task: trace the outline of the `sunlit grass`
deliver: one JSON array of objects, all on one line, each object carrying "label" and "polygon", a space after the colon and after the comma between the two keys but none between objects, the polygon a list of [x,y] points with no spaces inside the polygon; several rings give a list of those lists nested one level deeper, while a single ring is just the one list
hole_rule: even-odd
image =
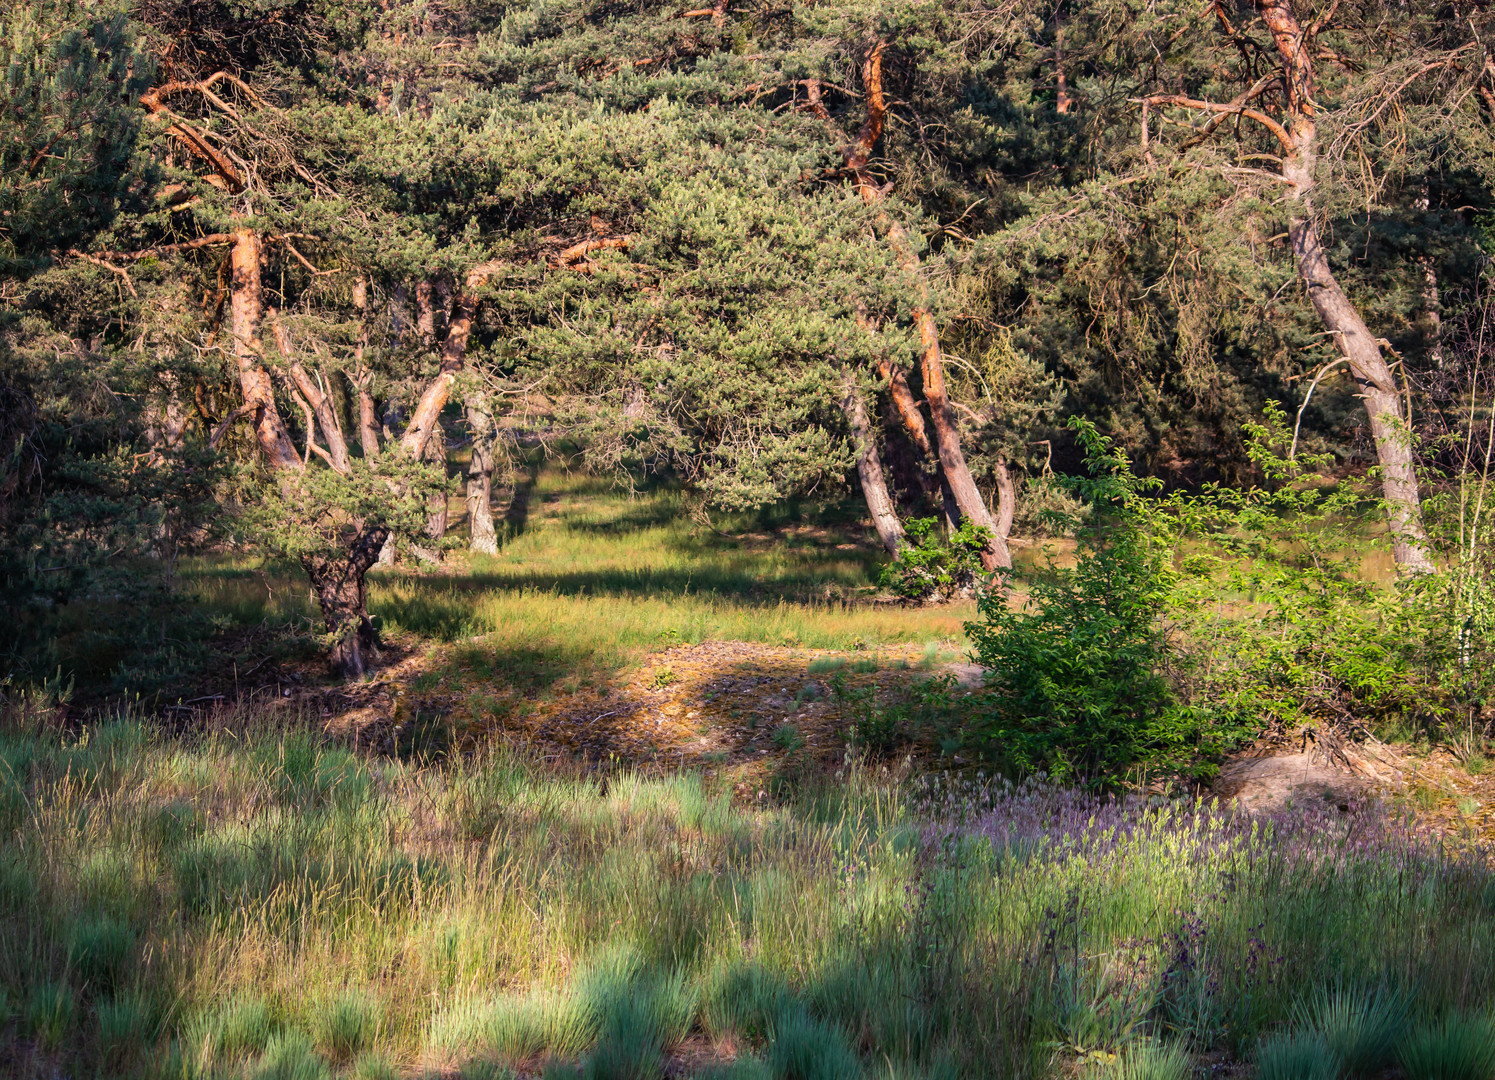
[{"label": "sunlit grass", "polygon": [[[562,671],[584,678],[604,676],[634,663],[645,651],[708,640],[734,640],[810,648],[854,649],[936,642],[949,657],[961,655],[973,604],[917,609],[873,602],[882,554],[839,506],[810,508],[798,519],[785,507],[767,521],[743,517],[716,521],[711,529],[691,519],[680,493],[664,490],[630,496],[595,479],[545,470],[523,498],[524,512],[504,523],[502,552],[494,558],[454,552],[445,568],[424,573],[403,569],[371,573],[370,609],[386,630],[444,644],[477,638],[492,668],[517,671],[521,681],[546,685]],[[298,567],[219,557],[195,562],[186,571],[191,587],[208,606],[243,624],[298,622],[315,627],[315,606]]]}]

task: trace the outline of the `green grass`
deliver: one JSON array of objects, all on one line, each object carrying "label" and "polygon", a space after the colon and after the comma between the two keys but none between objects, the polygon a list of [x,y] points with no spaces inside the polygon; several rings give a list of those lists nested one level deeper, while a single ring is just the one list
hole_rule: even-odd
[{"label": "green grass", "polygon": [[[506,524],[498,557],[469,556],[459,550],[443,570],[421,575],[401,569],[371,573],[370,609],[386,630],[433,642],[461,643],[464,665],[504,673],[516,689],[533,692],[561,683],[606,680],[650,650],[710,640],[740,640],[784,646],[846,650],[922,643],[932,659],[945,644],[964,648],[963,623],[975,613],[970,603],[941,608],[904,608],[870,604],[883,554],[840,504],[793,513],[780,508],[777,519],[737,518],[717,521],[719,532],[691,521],[679,493],[662,489],[631,497],[600,481],[550,468],[539,471],[521,520]],[[317,630],[315,610],[299,567],[215,556],[187,562],[183,579],[209,612],[240,626],[295,626]]]},{"label": "green grass", "polygon": [[[430,766],[359,756],[308,735],[242,718],[235,727],[172,737],[130,721],[0,732],[0,1001],[10,1019],[0,1050],[9,1076],[269,1077],[510,1076],[659,1077],[665,1065],[701,1075],[788,1078],[1061,1076],[1113,1055],[1117,1076],[1175,1079],[1175,1041],[1247,1057],[1260,1036],[1295,1024],[1338,1060],[1370,1070],[1411,1044],[1396,1032],[1409,1001],[1418,1020],[1479,1008],[1495,989],[1495,880],[1471,862],[1327,843],[1325,858],[1282,860],[1265,832],[1227,835],[1219,818],[1185,804],[1136,810],[1136,827],[1091,850],[1022,837],[1000,842],[929,826],[969,815],[980,792],[955,787],[937,801],[851,770],[848,779],[786,786],[782,798],[741,805],[693,773],[586,775],[501,752]],[[1054,797],[1035,792],[1013,820],[1047,820]],[[1300,1054],[1271,1075],[1318,1075]],[[1458,1053],[1424,1051],[1428,1080]]]}]

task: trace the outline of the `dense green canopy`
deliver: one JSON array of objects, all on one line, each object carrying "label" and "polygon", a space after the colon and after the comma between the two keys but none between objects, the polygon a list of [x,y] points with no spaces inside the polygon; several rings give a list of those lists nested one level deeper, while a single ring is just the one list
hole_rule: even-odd
[{"label": "dense green canopy", "polygon": [[[1248,474],[1241,429],[1270,400],[1296,411],[1306,379],[1350,347],[1321,304],[1305,243],[1379,346],[1323,382],[1305,415],[1304,442],[1401,475],[1387,432],[1437,418],[1459,378],[1442,326],[1480,287],[1491,202],[1495,72],[1484,51],[1490,12],[1480,5],[1072,0],[1068,3],[720,3],[714,8],[560,0],[488,4],[449,2],[28,0],[0,14],[0,405],[7,596],[23,605],[91,586],[111,551],[158,554],[230,537],[300,558],[317,586],[334,639],[360,620],[362,571],[388,535],[438,557],[446,444],[475,440],[468,480],[474,545],[505,439],[564,441],[611,475],[669,474],[716,507],[739,509],[859,484],[890,547],[898,547],[896,516],[938,508],[995,528],[989,565],[1000,565],[1014,505],[1010,476],[1068,462],[1062,415],[1079,412],[1117,436],[1145,469],[1176,483]],[[1418,557],[1417,487],[1386,487],[1409,560]],[[882,458],[893,483],[887,513],[877,511]]]}]

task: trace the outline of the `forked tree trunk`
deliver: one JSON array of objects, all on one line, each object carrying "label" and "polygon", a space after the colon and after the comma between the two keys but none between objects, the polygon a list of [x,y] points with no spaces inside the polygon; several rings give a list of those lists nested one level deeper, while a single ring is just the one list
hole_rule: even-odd
[{"label": "forked tree trunk", "polygon": [[1369,418],[1380,467],[1383,494],[1389,513],[1395,562],[1405,571],[1420,573],[1434,569],[1423,525],[1408,420],[1402,413],[1398,387],[1378,343],[1332,273],[1315,221],[1312,196],[1317,162],[1313,64],[1309,46],[1287,0],[1256,0],[1257,8],[1272,35],[1281,57],[1288,104],[1289,125],[1276,133],[1285,151],[1280,173],[1290,187],[1289,233],[1300,275],[1315,310],[1326,330],[1335,338],[1357,384]]},{"label": "forked tree trunk", "polygon": [[[983,565],[989,570],[1012,567],[1005,537],[997,533],[996,525],[974,481],[962,451],[958,425],[945,391],[942,356],[936,324],[929,308],[927,292],[919,275],[919,259],[902,225],[881,209],[884,199],[883,190],[866,170],[871,154],[883,130],[886,108],[881,81],[881,60],[886,44],[881,42],[872,49],[864,65],[864,81],[868,103],[868,116],[856,142],[846,153],[845,167],[856,177],[856,187],[865,205],[879,208],[877,219],[901,265],[917,281],[918,301],[912,312],[920,337],[921,361],[925,398],[930,407],[935,446],[943,473],[962,515],[990,531],[990,540],[981,554]],[[900,413],[910,422],[900,402]]]},{"label": "forked tree trunk", "polygon": [[855,442],[858,476],[868,510],[881,542],[888,552],[896,557],[899,553],[904,533],[886,484],[875,436],[860,388],[853,379],[848,378],[841,404]]},{"label": "forked tree trunk", "polygon": [[497,555],[496,535],[491,506],[492,477],[495,465],[495,443],[496,429],[491,415],[477,403],[469,402],[467,410],[468,424],[473,438],[471,459],[467,473],[466,499],[470,532],[470,550],[482,554]]},{"label": "forked tree trunk", "polygon": [[329,658],[332,669],[346,679],[360,679],[372,672],[379,645],[377,634],[367,611],[366,573],[375,562],[390,532],[382,526],[374,526],[360,532],[349,551],[333,557],[307,557],[301,562],[310,580],[326,625],[334,640]]},{"label": "forked tree trunk", "polygon": [[[234,232],[230,260],[232,269],[231,330],[241,389],[261,453],[293,499],[306,467],[294,446],[276,406],[270,376],[263,363],[263,349],[260,334],[263,305],[260,273],[261,239],[251,228]],[[364,574],[377,556],[389,531],[381,524],[358,529],[347,552],[333,557],[309,557],[302,560],[334,644],[329,659],[333,672],[345,678],[360,678],[369,672],[376,654],[377,638],[367,614]],[[346,461],[346,449],[333,419],[322,420],[324,437]],[[289,354],[288,341],[280,349]]]}]

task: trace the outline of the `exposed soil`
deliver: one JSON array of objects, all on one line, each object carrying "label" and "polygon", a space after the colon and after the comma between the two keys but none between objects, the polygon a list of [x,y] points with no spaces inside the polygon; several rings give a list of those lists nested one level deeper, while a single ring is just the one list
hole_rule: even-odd
[{"label": "exposed soil", "polygon": [[[423,692],[412,689],[439,664],[441,649],[393,649],[375,681],[363,685],[321,686],[315,674],[274,666],[256,696],[291,715],[311,715],[335,735],[386,753],[421,753],[509,741],[546,757],[635,766],[686,766],[731,785],[742,799],[761,798],[775,774],[791,766],[832,768],[842,760],[850,717],[830,688],[835,676],[856,690],[874,685],[881,696],[897,697],[918,680],[949,673],[958,687],[978,688],[984,671],[970,662],[932,663],[913,645],[862,652],[842,652],[727,641],[675,646],[649,655],[640,666],[611,684],[568,691],[550,687],[491,715],[472,708],[473,693],[485,687],[471,678]],[[1293,805],[1328,802],[1342,809],[1369,798],[1398,798],[1445,834],[1495,840],[1495,768],[1481,772],[1447,752],[1311,731],[1264,741],[1228,759],[1208,793],[1252,811],[1271,812]],[[221,702],[214,695],[194,707],[209,711]],[[487,689],[505,692],[500,675]]]}]

